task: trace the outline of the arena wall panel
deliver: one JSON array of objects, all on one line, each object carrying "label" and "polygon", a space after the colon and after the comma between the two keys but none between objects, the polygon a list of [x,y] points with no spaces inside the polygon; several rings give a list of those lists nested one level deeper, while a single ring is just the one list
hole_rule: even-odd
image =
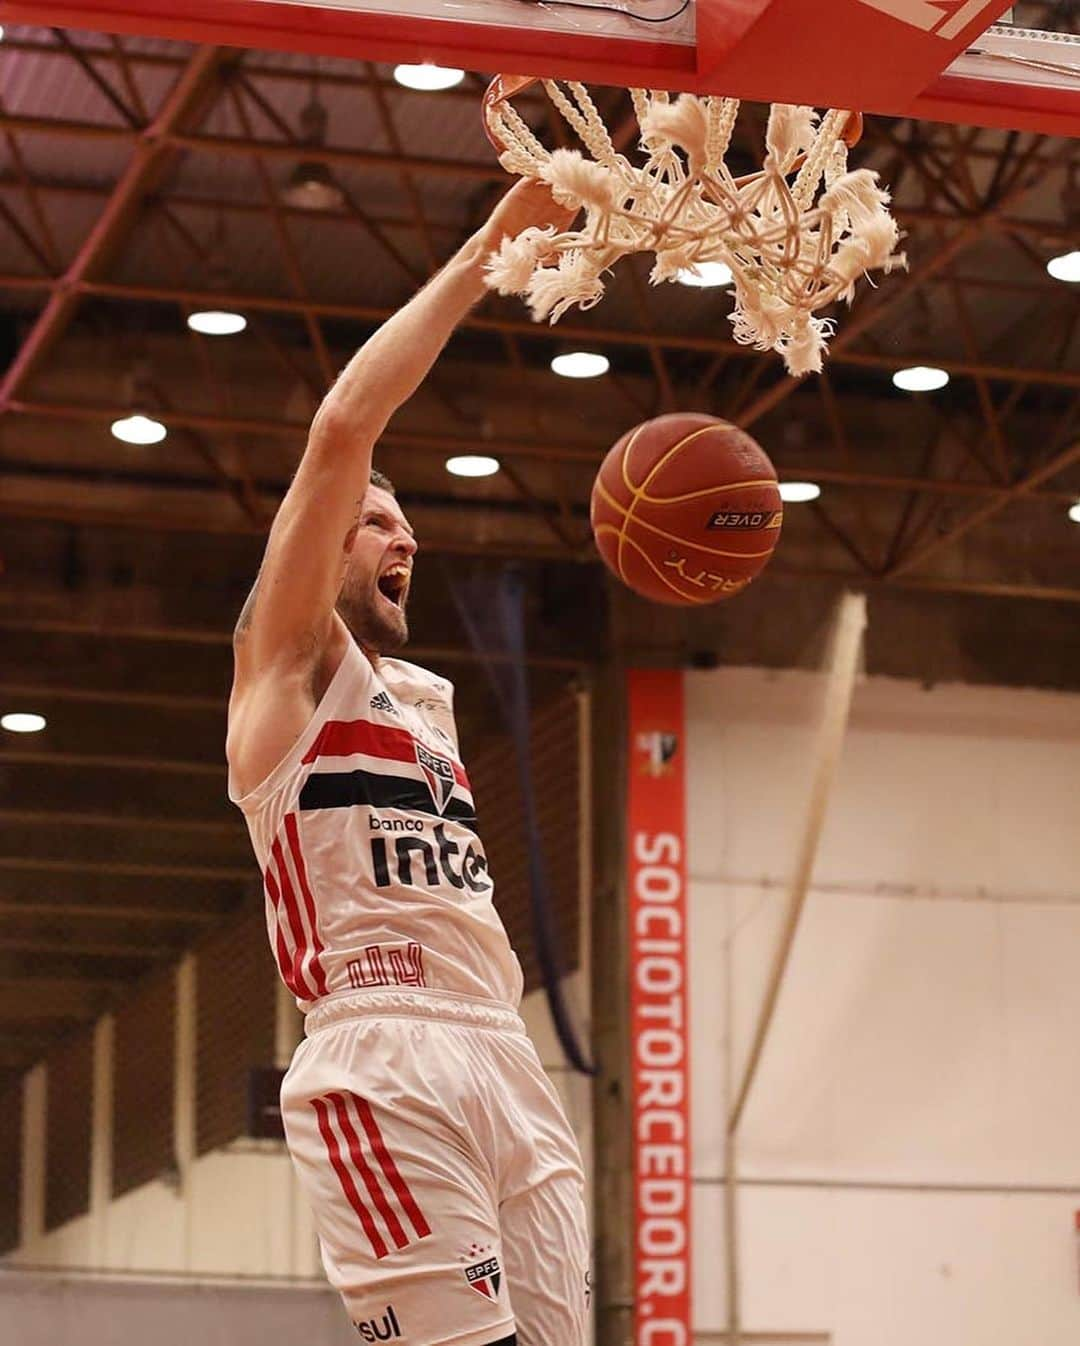
[{"label": "arena wall panel", "polygon": [[[93,1265],[128,1276],[143,1273],[323,1281],[312,1217],[284,1147],[260,1143],[227,1145],[193,1159],[181,1190],[163,1180],[148,1181],[113,1199],[97,1221],[89,1215],[74,1219],[15,1252],[12,1266],[80,1269]],[[587,1173],[591,1173],[590,1124],[590,1080],[569,1071],[553,1034],[544,994],[535,992],[524,1000],[521,1012],[546,1068],[560,1092],[583,1148]],[[0,1324],[7,1325],[6,1302],[0,1294]],[[317,1335],[305,1335],[307,1346],[317,1346]],[[572,981],[567,990],[572,997],[581,991]],[[92,1346],[88,1337],[79,1335],[83,1346]],[[348,1322],[334,1303],[334,1314]],[[11,1284],[11,1277],[5,1277],[0,1287]],[[230,1346],[241,1338],[229,1335]]]},{"label": "arena wall panel", "polygon": [[333,1294],[323,1285],[286,1286],[217,1284],[205,1281],[196,1285],[172,1284],[127,1278],[102,1282],[84,1276],[13,1273],[0,1280],[0,1320],[5,1324],[5,1341],[65,1343],[79,1342],[81,1346],[112,1346],[119,1342],[153,1341],[156,1346],[190,1346],[191,1342],[224,1343],[234,1346],[263,1346],[267,1342],[304,1342],[306,1346],[347,1346],[358,1339]]},{"label": "arena wall panel", "polygon": [[246,1134],[248,1079],[251,1067],[273,1065],[275,1045],[276,972],[268,944],[262,910],[255,910],[216,933],[198,949],[196,968],[196,1152],[201,1155]]},{"label": "arena wall panel", "polygon": [[20,1206],[22,1123],[23,1112],[22,1099],[23,1085],[20,1077],[0,1094],[0,1254],[8,1252],[17,1246],[20,1236]]},{"label": "arena wall panel", "polygon": [[[1080,1066],[1073,1027],[1080,1019],[1080,905],[1075,882],[1080,796],[1073,783],[1080,730],[1080,696],[957,686],[933,688],[870,677],[857,685],[848,734],[807,903],[738,1142],[738,1237],[742,1326],[748,1333],[821,1333],[836,1346],[922,1341],[927,1346],[1070,1340],[1080,1328],[1074,1221],[1080,1202],[1074,1120],[1080,1108]],[[731,669],[687,676],[690,844],[696,1328],[708,1336],[727,1324],[724,1246],[725,1116],[748,1052],[784,913],[795,846],[804,818],[821,680],[811,674]]]},{"label": "arena wall panel", "polygon": [[47,1080],[46,1135],[45,1230],[53,1230],[89,1210],[93,1043],[92,1032],[84,1031],[66,1041],[46,1058]]},{"label": "arena wall panel", "polygon": [[[568,689],[533,709],[530,728],[533,779],[544,858],[563,975],[576,971],[579,960],[580,888],[579,865],[580,841],[580,754],[578,708],[575,695]],[[500,734],[482,744],[466,763],[475,797],[480,828],[495,885],[495,903],[524,969],[527,989],[540,985],[531,911],[524,810],[514,746],[508,735]]]},{"label": "arena wall panel", "polygon": [[115,1014],[113,1104],[112,1195],[116,1197],[159,1176],[174,1166],[174,1118],[176,987],[175,969],[170,968],[143,983]]}]

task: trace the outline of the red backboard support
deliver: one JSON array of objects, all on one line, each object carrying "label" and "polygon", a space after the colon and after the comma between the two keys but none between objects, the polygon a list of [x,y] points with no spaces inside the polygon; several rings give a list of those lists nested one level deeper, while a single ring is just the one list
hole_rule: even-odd
[{"label": "red backboard support", "polygon": [[386,0],[382,10],[371,0],[338,0],[334,5],[291,0],[0,0],[0,20],[161,36],[235,46],[304,51],[386,61],[431,61],[478,70],[578,78],[587,82],[721,93],[758,100],[793,102],[1070,135],[1080,135],[1080,68],[1073,79],[1033,75],[1001,61],[965,62],[962,74],[950,67],[1008,7],[1008,0],[791,0],[695,0],[692,25],[674,34],[658,25],[590,25],[575,9],[575,24],[553,29],[555,10],[490,0],[491,21],[459,17],[463,13],[484,15],[484,5],[444,5],[438,0],[407,6],[409,0]]}]

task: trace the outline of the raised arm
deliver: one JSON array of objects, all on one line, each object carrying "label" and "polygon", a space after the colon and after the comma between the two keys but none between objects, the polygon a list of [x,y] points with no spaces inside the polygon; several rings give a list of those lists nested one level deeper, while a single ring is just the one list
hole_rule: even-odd
[{"label": "raised arm", "polygon": [[505,236],[514,236],[531,224],[564,223],[569,214],[554,204],[545,186],[523,182],[512,188],[488,221],[426,286],[374,334],[349,363],[315,415],[303,459],[272,525],[257,584],[245,608],[238,631],[246,670],[256,671],[271,665],[307,661],[326,637],[343,576],[343,546],[369,482],[373,447],[392,415],[417,390],[462,318],[483,295],[483,262]]},{"label": "raised arm", "polygon": [[[267,684],[281,683],[287,688],[299,678],[307,680],[334,632],[334,611],[347,566],[347,544],[369,483],[373,447],[391,417],[421,384],[459,322],[484,293],[483,262],[506,236],[515,236],[530,225],[566,224],[570,214],[556,205],[543,184],[521,182],[503,198],[484,227],[469,239],[443,269],[368,340],[346,367],[315,415],[302,461],[272,525],[259,575],[242,613],[234,639],[235,673],[230,713],[229,754],[252,735],[239,731],[255,689],[261,702]],[[256,717],[265,724],[265,712]]]}]

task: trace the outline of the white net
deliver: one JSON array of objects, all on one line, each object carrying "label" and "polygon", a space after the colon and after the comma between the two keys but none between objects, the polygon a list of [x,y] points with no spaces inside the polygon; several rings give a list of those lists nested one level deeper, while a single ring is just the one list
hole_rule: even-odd
[{"label": "white net", "polygon": [[847,112],[830,111],[821,118],[810,107],[772,106],[762,170],[735,178],[725,162],[739,109],[739,100],[631,90],[644,160],[637,164],[618,151],[586,87],[579,83],[542,82],[547,94],[584,149],[546,149],[495,83],[484,105],[488,131],[508,172],[547,182],[559,203],[585,211],[579,227],[565,232],[535,228],[505,242],[488,264],[488,285],[502,294],[524,296],[535,320],[557,321],[570,307],[590,308],[603,297],[605,273],[624,256],[653,252],[652,283],[675,280],[682,271],[719,261],[732,271],[736,305],[730,317],[737,342],[780,353],[790,374],[819,371],[833,323],[820,312],[840,300],[851,301],[856,282],[871,269],[889,270],[905,262],[895,251],[900,234],[888,210],[889,196],[871,170],[849,171],[846,135],[860,120]]}]

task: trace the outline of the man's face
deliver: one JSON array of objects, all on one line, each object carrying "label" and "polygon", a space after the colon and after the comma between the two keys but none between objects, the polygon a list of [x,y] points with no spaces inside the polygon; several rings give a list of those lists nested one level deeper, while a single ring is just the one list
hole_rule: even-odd
[{"label": "man's face", "polygon": [[366,649],[386,655],[402,647],[408,640],[406,607],[417,544],[411,528],[394,496],[382,488],[370,485],[362,503],[356,528],[346,543],[347,559],[346,573],[336,608],[359,644]]}]

